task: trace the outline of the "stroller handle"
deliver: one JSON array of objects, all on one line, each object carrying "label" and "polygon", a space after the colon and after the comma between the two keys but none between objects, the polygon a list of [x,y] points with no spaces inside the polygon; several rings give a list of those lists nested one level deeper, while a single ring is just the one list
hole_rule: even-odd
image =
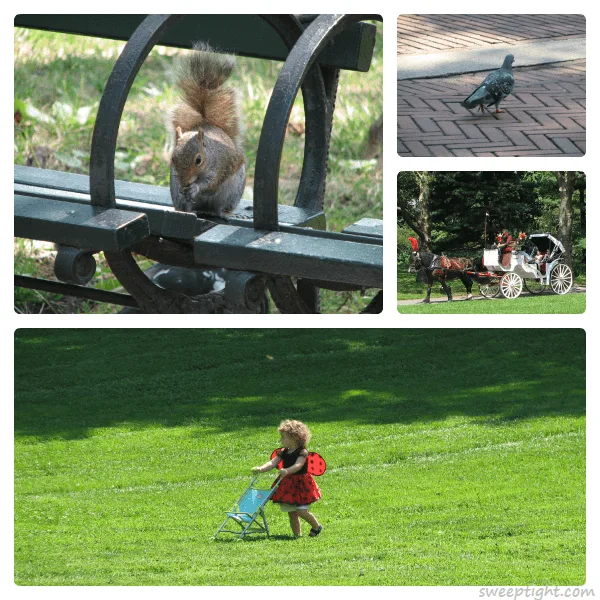
[{"label": "stroller handle", "polygon": [[[280,484],[284,477],[286,477],[279,474],[272,485],[272,492],[274,492]],[[265,473],[259,471],[254,474],[249,485],[249,487],[253,485],[260,476],[261,475]]]}]

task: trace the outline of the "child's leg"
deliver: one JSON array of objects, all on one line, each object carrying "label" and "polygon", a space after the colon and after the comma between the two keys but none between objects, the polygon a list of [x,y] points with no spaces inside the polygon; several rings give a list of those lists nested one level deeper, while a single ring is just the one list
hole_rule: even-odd
[{"label": "child's leg", "polygon": [[312,529],[317,530],[320,526],[319,522],[313,514],[309,510],[305,509],[298,509],[297,514],[301,518],[310,524]]},{"label": "child's leg", "polygon": [[301,536],[301,529],[298,512],[293,511],[288,513],[290,522],[291,528],[293,532],[296,536]]}]

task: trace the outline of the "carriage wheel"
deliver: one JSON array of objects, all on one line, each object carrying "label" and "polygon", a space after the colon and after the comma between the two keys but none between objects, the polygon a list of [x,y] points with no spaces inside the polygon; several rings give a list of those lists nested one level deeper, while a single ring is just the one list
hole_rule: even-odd
[{"label": "carriage wheel", "polygon": [[508,299],[515,299],[521,294],[523,286],[523,281],[521,277],[515,273],[510,272],[503,275],[500,282],[500,289],[504,297]]},{"label": "carriage wheel", "polygon": [[489,299],[494,298],[499,295],[500,290],[499,279],[495,279],[488,282],[484,284],[479,284],[479,291],[481,295]]},{"label": "carriage wheel", "polygon": [[553,290],[556,294],[563,295],[570,291],[573,284],[573,276],[571,268],[567,264],[558,263],[552,271],[550,277],[550,284]]},{"label": "carriage wheel", "polygon": [[524,285],[528,292],[534,295],[540,294],[546,289],[546,284],[540,279],[524,279]]}]

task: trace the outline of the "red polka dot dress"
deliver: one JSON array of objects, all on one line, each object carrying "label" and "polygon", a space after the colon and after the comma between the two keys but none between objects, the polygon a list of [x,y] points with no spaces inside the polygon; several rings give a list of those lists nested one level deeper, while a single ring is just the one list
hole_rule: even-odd
[{"label": "red polka dot dress", "polygon": [[[282,503],[301,506],[310,504],[320,499],[322,494],[313,476],[308,472],[309,462],[312,458],[310,455],[301,469],[297,473],[284,477],[271,499],[274,503]],[[300,455],[306,449],[301,447],[292,452],[286,449],[276,452],[282,460],[283,464],[278,465],[278,468],[288,468],[294,465]]]}]

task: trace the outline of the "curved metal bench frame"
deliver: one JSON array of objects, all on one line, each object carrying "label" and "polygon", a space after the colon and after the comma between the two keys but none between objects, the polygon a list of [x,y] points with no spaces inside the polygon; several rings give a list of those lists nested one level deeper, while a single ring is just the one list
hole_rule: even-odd
[{"label": "curved metal bench frame", "polygon": [[[273,90],[261,132],[256,161],[254,189],[254,229],[278,230],[278,203],[279,171],[286,129],[294,101],[301,87],[305,106],[306,134],[303,166],[295,206],[322,210],[329,144],[339,69],[320,68],[315,62],[320,52],[335,35],[352,23],[367,19],[381,20],[379,15],[320,15],[305,30],[300,22],[292,15],[261,15],[273,28],[290,50]],[[101,100],[93,133],[90,163],[90,191],[92,204],[104,208],[116,207],[114,162],[118,132],[125,103],[136,75],[151,50],[171,27],[183,19],[184,15],[151,15],[146,18],[132,35],[114,66]],[[222,312],[225,307],[225,294],[221,292],[192,297],[158,287],[141,271],[130,251],[104,252],[108,264],[120,282],[146,313],[205,313]],[[297,290],[289,277],[272,277],[268,283],[274,300],[281,312],[318,312],[318,289],[306,282],[299,282]]]}]

